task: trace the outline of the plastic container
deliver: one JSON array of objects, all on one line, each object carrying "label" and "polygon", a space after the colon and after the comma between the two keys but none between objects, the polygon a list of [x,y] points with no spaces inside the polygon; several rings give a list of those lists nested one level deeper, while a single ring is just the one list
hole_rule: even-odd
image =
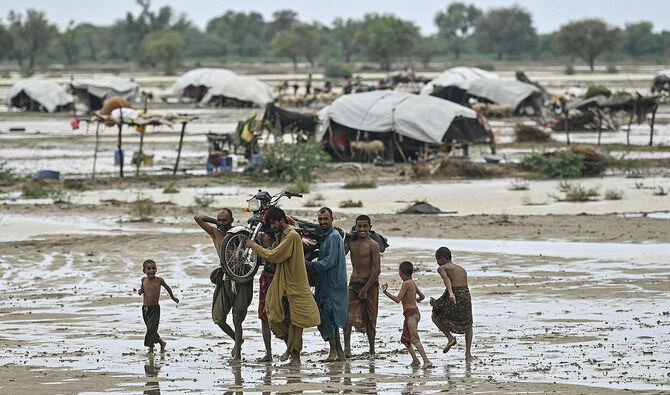
[{"label": "plastic container", "polygon": [[120,165],[124,159],[124,154],[123,150],[119,151],[120,150],[116,150],[114,154],[114,164],[116,165]]},{"label": "plastic container", "polygon": [[252,157],[252,164],[256,164],[260,163],[261,159],[261,155],[259,154],[253,154]]},{"label": "plastic container", "polygon": [[206,160],[206,169],[207,173],[212,173],[214,171],[214,167],[210,162],[209,160]]},{"label": "plastic container", "polygon": [[233,163],[233,158],[229,156],[222,156],[220,159],[220,170],[223,172],[228,172],[232,171]]},{"label": "plastic container", "polygon": [[46,170],[36,171],[36,178],[41,179],[59,179],[60,175],[60,172],[56,171]]}]

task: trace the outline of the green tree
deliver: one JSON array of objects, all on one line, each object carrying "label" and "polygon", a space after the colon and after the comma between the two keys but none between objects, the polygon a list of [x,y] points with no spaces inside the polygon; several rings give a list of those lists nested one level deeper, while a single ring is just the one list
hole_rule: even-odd
[{"label": "green tree", "polygon": [[458,60],[466,45],[466,41],[474,32],[477,20],[482,15],[482,11],[473,5],[466,6],[464,3],[454,2],[447,7],[446,14],[440,11],[435,17],[435,23],[438,28],[438,36],[442,39],[446,40],[448,50],[452,51]]},{"label": "green tree", "polygon": [[416,46],[414,54],[419,57],[423,66],[427,68],[430,62],[435,55],[439,52],[438,48],[439,48],[436,37],[420,37],[418,45]]},{"label": "green tree", "polygon": [[355,37],[360,27],[360,23],[352,19],[343,20],[342,18],[336,18],[333,22],[333,31],[335,38],[341,49],[341,50],[345,57],[345,63],[350,63],[351,57],[355,52],[356,48],[355,43]]},{"label": "green tree", "polygon": [[589,66],[592,72],[594,69],[594,61],[601,53],[616,50],[618,43],[619,30],[615,28],[610,28],[603,20],[597,19],[586,19],[569,23],[561,26],[556,36],[556,42],[558,51],[565,55],[582,58]]},{"label": "green tree", "polygon": [[392,15],[366,14],[359,30],[356,36],[356,43],[371,61],[379,62],[381,69],[386,70],[390,70],[391,61],[397,57],[411,53],[420,37],[417,26],[414,23],[401,20]]},{"label": "green tree", "polygon": [[0,24],[0,62],[7,57],[12,53],[14,46],[14,39],[12,35],[4,26],[5,25]]},{"label": "green tree", "polygon": [[320,50],[319,41],[319,33],[316,26],[304,24],[296,24],[291,29],[280,32],[271,43],[273,56],[280,57],[287,57],[291,59],[295,70],[297,70],[297,61],[299,56],[305,56],[313,68],[314,66],[314,58],[318,55]]},{"label": "green tree", "polygon": [[26,17],[24,22],[21,14],[10,12],[8,19],[11,23],[10,30],[13,34],[15,42],[15,54],[21,66],[23,57],[27,57],[29,61],[29,69],[33,70],[36,58],[45,54],[53,37],[55,37],[58,33],[56,26],[49,23],[43,12],[32,9],[28,9],[26,13]]},{"label": "green tree", "polygon": [[67,60],[67,64],[70,65],[77,63],[82,46],[79,34],[77,30],[73,28],[74,21],[70,21],[66,30],[62,33],[58,35],[58,41],[60,48],[65,56]]},{"label": "green tree", "polygon": [[656,35],[652,32],[653,28],[653,23],[645,21],[637,23],[627,23],[623,32],[623,41],[622,48],[623,52],[634,57],[636,57],[656,53],[661,50],[660,41],[660,37]]},{"label": "green tree", "polygon": [[96,26],[89,23],[83,23],[78,25],[74,28],[74,32],[76,33],[80,41],[83,52],[82,57],[88,56],[92,61],[97,61],[103,48],[103,38],[108,28]]},{"label": "green tree", "polygon": [[525,52],[531,52],[535,50],[537,43],[537,34],[535,29],[532,25],[532,15],[518,6],[513,6],[509,8],[499,8],[490,10],[477,20],[475,37],[477,42],[477,48],[482,51],[496,53],[498,60],[502,59],[505,54],[509,56],[515,57]]},{"label": "green tree", "polygon": [[254,12],[248,14],[229,11],[222,16],[213,19],[208,22],[206,29],[207,33],[214,35],[223,41],[229,55],[248,56],[256,56],[265,53],[265,23],[261,14]]},{"label": "green tree", "polygon": [[288,9],[275,11],[272,15],[274,20],[266,24],[265,36],[268,42],[272,42],[276,36],[280,32],[288,30],[298,23],[297,15],[298,15],[295,11]]},{"label": "green tree", "polygon": [[223,40],[212,34],[200,31],[197,27],[189,27],[183,34],[185,42],[186,54],[187,57],[195,57],[199,58],[204,57],[217,57],[226,55],[226,49]]},{"label": "green tree", "polygon": [[175,31],[155,31],[145,36],[142,45],[147,54],[149,60],[155,64],[163,64],[165,75],[170,75],[174,74],[175,66],[182,61],[184,53],[184,40],[181,34]]}]

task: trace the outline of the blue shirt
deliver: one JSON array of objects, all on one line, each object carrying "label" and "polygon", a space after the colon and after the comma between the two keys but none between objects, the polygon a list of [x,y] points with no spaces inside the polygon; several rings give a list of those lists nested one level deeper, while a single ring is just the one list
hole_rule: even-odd
[{"label": "blue shirt", "polygon": [[[332,316],[326,318],[326,322],[332,320],[333,324],[340,328],[344,328],[346,323],[348,308],[348,290],[347,271],[343,238],[332,226],[325,234],[321,243],[318,256],[318,261],[307,262],[307,269],[317,271],[315,287],[315,298],[320,311],[332,313]],[[324,318],[322,314],[322,323],[324,322]]]}]

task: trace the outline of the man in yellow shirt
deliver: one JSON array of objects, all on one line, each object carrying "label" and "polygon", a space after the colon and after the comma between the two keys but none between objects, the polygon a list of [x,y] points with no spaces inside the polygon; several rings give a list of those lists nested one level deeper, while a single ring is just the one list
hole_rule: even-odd
[{"label": "man in yellow shirt", "polygon": [[302,348],[302,336],[304,328],[320,325],[320,316],[317,305],[310,290],[307,276],[301,237],[294,229],[289,226],[284,211],[277,207],[273,207],[265,214],[265,220],[279,238],[279,245],[272,250],[264,248],[250,240],[246,241],[246,247],[252,248],[254,252],[267,261],[277,264],[276,272],[267,292],[265,310],[271,329],[276,336],[287,343],[287,351],[290,355],[290,365],[300,365],[300,352]]}]

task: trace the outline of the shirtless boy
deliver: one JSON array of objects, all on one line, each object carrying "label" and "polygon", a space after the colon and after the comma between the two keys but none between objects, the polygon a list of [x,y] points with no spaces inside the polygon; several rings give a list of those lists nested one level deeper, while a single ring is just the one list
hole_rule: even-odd
[{"label": "shirtless boy", "polygon": [[375,347],[376,325],[378,309],[378,280],[380,273],[380,251],[378,243],[368,236],[371,228],[371,219],[366,215],[359,215],[356,220],[355,230],[358,236],[349,243],[349,250],[351,255],[352,271],[349,284],[349,301],[347,321],[344,329],[345,357],[350,359],[351,355],[350,341],[352,326],[360,332],[367,334],[369,345],[369,355],[375,355]]},{"label": "shirtless boy", "polygon": [[[226,278],[216,280],[216,286],[213,297],[212,314],[213,321],[229,336],[236,342],[232,354],[234,360],[239,360],[241,356],[242,332],[242,325],[253,297],[252,281],[236,284],[234,289],[231,279]],[[221,246],[228,230],[232,229],[233,218],[232,211],[227,208],[223,208],[218,211],[216,218],[203,215],[195,215],[194,219],[201,228],[210,235],[218,256],[221,250]],[[226,317],[232,308],[235,331],[226,323]]]},{"label": "shirtless boy", "polygon": [[179,304],[179,299],[174,296],[172,290],[166,283],[163,278],[156,276],[157,268],[156,263],[152,260],[147,260],[143,262],[143,272],[147,275],[141,279],[141,285],[138,294],[143,296],[142,316],[147,328],[147,332],[145,336],[144,345],[149,347],[149,353],[153,353],[154,349],[154,344],[159,343],[161,348],[160,353],[165,351],[166,342],[162,340],[157,331],[160,319],[160,307],[159,302],[161,286],[165,288],[173,301]]},{"label": "shirtless boy", "polygon": [[437,270],[444,282],[446,289],[443,295],[437,299],[431,297],[430,303],[433,307],[432,320],[448,339],[448,343],[442,352],[448,352],[456,343],[456,339],[451,333],[465,334],[466,345],[465,360],[472,360],[471,348],[473,333],[472,324],[473,324],[471,300],[467,282],[467,272],[460,266],[452,263],[451,251],[446,247],[440,247],[434,255],[439,266]]},{"label": "shirtless boy", "polygon": [[402,302],[404,319],[401,341],[407,348],[412,358],[412,362],[409,366],[418,366],[420,363],[412,346],[413,345],[417,348],[424,362],[423,368],[429,368],[434,365],[427,357],[418,335],[418,323],[420,319],[420,312],[416,304],[417,302],[421,302],[425,297],[412,278],[413,266],[411,262],[407,261],[403,261],[399,267],[399,275],[403,281],[401,288],[398,295],[394,296],[387,291],[388,284],[382,284],[382,290],[384,294],[396,303]]}]

